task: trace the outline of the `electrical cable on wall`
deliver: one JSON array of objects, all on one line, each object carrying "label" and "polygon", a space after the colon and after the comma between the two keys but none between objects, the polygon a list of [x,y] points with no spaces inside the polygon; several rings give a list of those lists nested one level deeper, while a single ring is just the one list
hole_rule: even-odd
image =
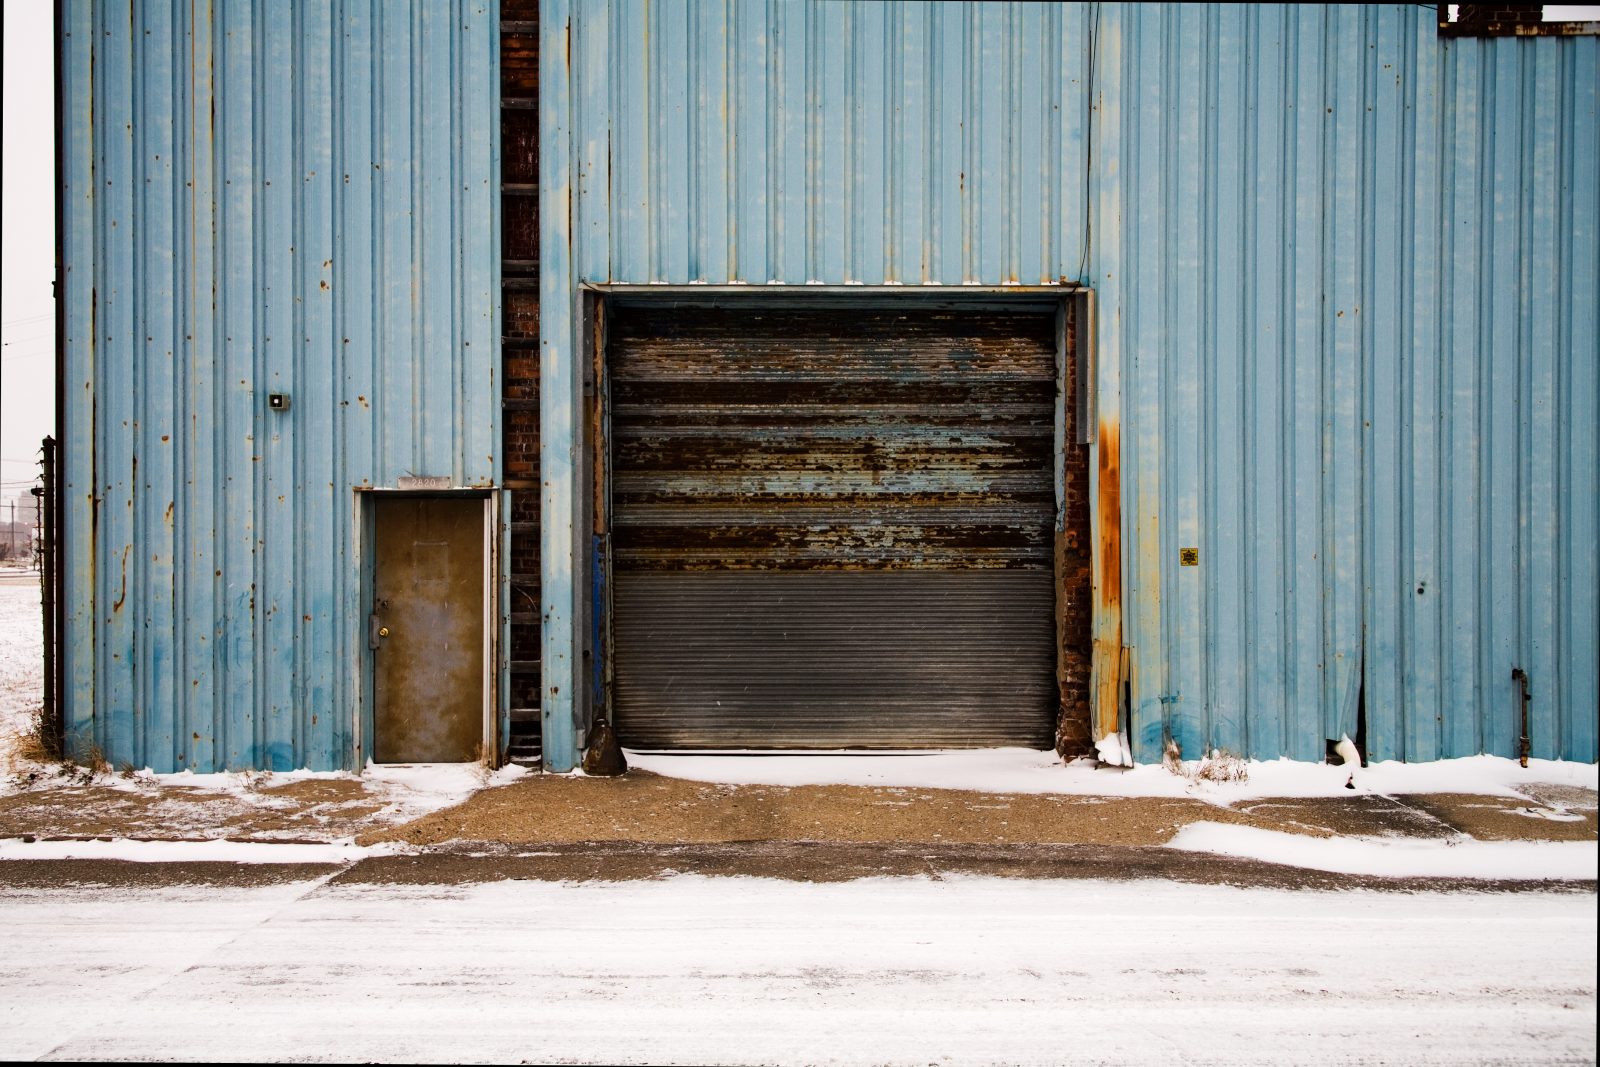
[{"label": "electrical cable on wall", "polygon": [[1080,285],[1087,285],[1085,271],[1092,237],[1091,180],[1093,165],[1093,123],[1095,112],[1095,78],[1101,5],[1096,4],[1089,34],[1089,51],[1086,87],[1087,109],[1084,162],[1084,191],[1083,238],[1077,280]]}]

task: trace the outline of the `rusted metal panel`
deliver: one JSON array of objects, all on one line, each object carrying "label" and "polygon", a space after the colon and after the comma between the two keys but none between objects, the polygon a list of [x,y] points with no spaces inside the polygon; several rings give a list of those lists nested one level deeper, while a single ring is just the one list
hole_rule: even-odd
[{"label": "rusted metal panel", "polygon": [[1121,562],[1120,433],[1116,421],[1105,420],[1100,425],[1096,453],[1097,475],[1093,597],[1096,624],[1093,642],[1094,718],[1093,738],[1096,742],[1119,734],[1124,729],[1119,717],[1123,656]]},{"label": "rusted metal panel", "polygon": [[[356,490],[416,474],[447,476],[451,485],[485,487],[499,481],[497,34],[493,5],[481,2],[217,4],[80,0],[62,4],[63,380],[68,383],[63,441],[68,647],[64,700],[69,749],[159,770],[360,766],[366,644]],[[268,393],[287,394],[287,407],[269,410]]]},{"label": "rusted metal panel", "polygon": [[951,310],[863,305],[825,312],[746,305],[620,309],[610,323],[611,515],[618,729],[625,742],[646,746],[903,747],[1052,742],[1056,717],[1054,587],[1056,332],[1055,311]]}]

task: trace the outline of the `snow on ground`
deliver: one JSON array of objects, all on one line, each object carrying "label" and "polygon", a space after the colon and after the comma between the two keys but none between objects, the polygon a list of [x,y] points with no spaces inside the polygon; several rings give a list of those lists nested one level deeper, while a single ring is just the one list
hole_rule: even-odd
[{"label": "snow on ground", "polygon": [[506,784],[529,773],[526,767],[510,764],[493,773],[476,764],[369,765],[361,774],[346,772],[317,772],[304,769],[285,772],[256,771],[203,773],[188,771],[160,774],[144,769],[128,774],[105,774],[94,779],[95,784],[128,791],[140,791],[153,786],[175,786],[229,795],[241,800],[262,803],[261,789],[307,780],[361,781],[376,798],[388,803],[392,817],[406,820],[459,803],[486,786]]},{"label": "snow on ground", "polygon": [[395,845],[358,846],[348,839],[325,843],[212,840],[135,840],[123,838],[79,840],[28,840],[16,838],[0,838],[0,860],[110,860],[144,863],[226,862],[248,864],[348,864],[374,855],[393,854],[405,850]]},{"label": "snow on ground", "polygon": [[[185,837],[217,838],[247,834],[258,839],[338,838],[379,826],[405,822],[463,801],[482,788],[510,783],[529,773],[526,768],[512,764],[492,773],[476,764],[400,765],[369,765],[363,773],[297,771],[157,774],[147,769],[123,773],[92,774],[85,769],[63,776],[52,766],[29,764],[37,776],[16,773],[0,780],[0,796],[24,792],[45,793],[58,786],[67,789],[80,805],[108,804],[107,798],[124,794],[159,807],[161,833]],[[295,783],[346,782],[351,788],[331,797],[306,796],[294,791]],[[125,823],[113,819],[106,830],[77,830],[98,837]],[[80,786],[91,786],[106,791],[90,798]],[[137,835],[155,831],[132,831]]]},{"label": "snow on ground", "polygon": [[18,736],[30,732],[42,702],[42,630],[41,597],[37,576],[9,569],[0,570],[0,772],[8,765]]},{"label": "snow on ground", "polygon": [[[1052,793],[1104,796],[1190,797],[1223,805],[1267,797],[1341,797],[1353,795],[1346,787],[1350,768],[1289,760],[1249,761],[1247,780],[1238,782],[1195,781],[1154,764],[1125,769],[1103,769],[1090,760],[1063,762],[1055,753],[1016,748],[889,755],[845,754],[766,755],[762,754],[670,755],[627,752],[628,765],[666,776],[716,783],[789,786],[820,784],[962,789],[1011,793]],[[1354,770],[1355,794],[1464,793],[1519,797],[1518,787],[1532,782],[1596,788],[1600,781],[1597,765],[1533,759],[1525,770],[1516,761],[1490,755],[1417,764],[1382,762]]]},{"label": "snow on ground", "polygon": [[1596,1049],[1596,909],[1592,894],[1301,892],[1163,883],[886,879],[820,884],[679,876],[657,881],[393,886],[311,880],[258,888],[64,889],[0,891],[0,1058],[843,1064],[1114,1063],[1593,1063]]},{"label": "snow on ground", "polygon": [[1445,877],[1521,880],[1569,879],[1594,880],[1600,877],[1600,846],[1596,842],[1480,841],[1468,838],[1429,839],[1350,837],[1321,838],[1248,826],[1201,822],[1183,826],[1167,846],[1186,851],[1235,856],[1314,870],[1395,877]]}]

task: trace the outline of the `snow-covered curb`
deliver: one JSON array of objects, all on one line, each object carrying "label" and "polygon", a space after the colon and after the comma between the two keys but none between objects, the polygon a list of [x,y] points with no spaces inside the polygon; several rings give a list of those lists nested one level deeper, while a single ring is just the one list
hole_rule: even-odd
[{"label": "snow-covered curb", "polygon": [[1197,781],[1176,775],[1159,765],[1143,765],[1128,769],[1101,769],[1091,759],[1064,763],[1055,753],[1016,748],[983,750],[890,755],[842,754],[765,755],[750,753],[699,755],[626,753],[630,766],[669,777],[723,784],[788,786],[833,785],[955,789],[1022,794],[1059,794],[1117,797],[1187,797],[1224,805],[1267,797],[1343,797],[1365,793],[1389,795],[1455,793],[1516,797],[1530,784],[1552,784],[1594,789],[1600,786],[1600,769],[1595,765],[1533,759],[1525,770],[1515,760],[1489,756],[1421,763],[1382,762],[1354,772],[1354,791],[1346,788],[1349,768],[1289,760],[1249,761],[1246,782]]},{"label": "snow-covered curb", "polygon": [[1600,862],[1600,846],[1595,842],[1541,842],[1355,837],[1319,838],[1246,826],[1201,822],[1183,826],[1168,844],[1172,849],[1229,856],[1334,873],[1396,877],[1442,877],[1515,880],[1596,880]]},{"label": "snow-covered curb", "polygon": [[377,855],[391,854],[402,850],[394,845],[358,846],[348,839],[329,843],[244,842],[223,840],[195,841],[155,841],[116,839],[28,841],[12,838],[0,840],[0,860],[113,860],[148,863],[201,862],[224,862],[244,864],[348,864]]},{"label": "snow-covered curb", "polygon": [[[78,774],[68,776],[58,784],[91,785],[122,792],[139,793],[171,787],[232,796],[253,806],[287,806],[294,802],[262,792],[302,781],[346,781],[362,783],[376,799],[387,806],[386,816],[409,819],[462,802],[483,788],[508,784],[529,773],[526,767],[511,764],[491,773],[476,764],[368,765],[364,772],[322,772],[303,769],[281,772],[251,771],[200,773],[189,771],[157,774],[147,768],[126,773],[103,773],[92,776],[80,769]],[[47,772],[35,786],[14,785],[2,792],[56,785],[58,776]]]}]

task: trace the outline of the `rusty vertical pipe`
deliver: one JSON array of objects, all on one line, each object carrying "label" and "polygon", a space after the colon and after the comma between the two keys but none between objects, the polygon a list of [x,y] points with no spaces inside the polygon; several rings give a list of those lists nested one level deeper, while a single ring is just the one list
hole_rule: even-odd
[{"label": "rusty vertical pipe", "polygon": [[1529,702],[1531,698],[1528,682],[1528,676],[1523,669],[1517,667],[1512,669],[1512,677],[1520,686],[1521,733],[1519,745],[1520,764],[1524,769],[1528,766],[1531,746],[1529,732]]}]

